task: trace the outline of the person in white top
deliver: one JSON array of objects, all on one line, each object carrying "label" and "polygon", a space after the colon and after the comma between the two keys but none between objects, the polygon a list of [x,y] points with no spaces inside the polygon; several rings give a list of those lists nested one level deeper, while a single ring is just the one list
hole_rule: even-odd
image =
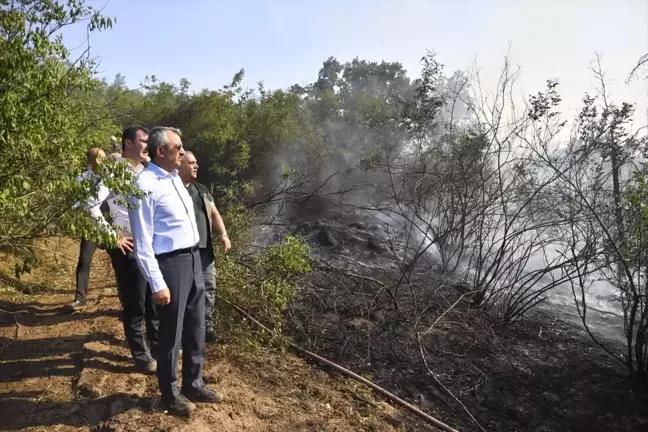
[{"label": "person in white top", "polygon": [[[133,208],[129,210],[136,259],[144,276],[152,287],[154,301],[159,305],[160,318],[157,375],[163,403],[170,415],[189,416],[196,406],[187,399],[200,402],[219,402],[224,398],[221,394],[206,388],[202,378],[205,342],[205,289],[199,251],[199,237],[192,200],[177,172],[184,155],[180,132],[176,129],[160,127],[150,130],[148,138],[148,148],[151,161],[138,177],[138,186],[146,195],[143,199],[133,199]],[[182,377],[182,390],[178,390],[177,365],[181,345],[183,352]]]},{"label": "person in white top", "polygon": [[[107,188],[102,184],[98,198],[90,208],[96,219],[100,221],[116,239],[117,247],[107,249],[115,273],[117,286],[122,303],[124,332],[137,370],[146,373],[155,373],[158,364],[154,358],[157,352],[159,319],[156,305],[152,300],[151,290],[141,272],[135,258],[128,211],[124,205],[126,198],[111,191],[107,193]],[[124,129],[122,136],[122,155],[117,161],[128,161],[131,172],[139,176],[148,160],[146,140],[147,130],[139,126],[131,126]],[[112,225],[105,220],[99,208],[104,201],[107,205],[112,219]],[[145,321],[146,331],[146,342],[142,328]]]},{"label": "person in white top", "polygon": [[[97,249],[100,245],[91,240],[82,237],[80,245],[79,254],[76,270],[76,287],[75,300],[68,306],[73,310],[78,310],[85,306],[87,297],[92,259]],[[89,178],[93,178],[95,172],[105,157],[105,152],[99,148],[94,147],[89,149],[87,153],[87,161],[88,169],[77,177],[77,182],[81,182]],[[105,191],[101,190],[97,191],[99,195],[103,194],[105,200]],[[97,212],[101,213],[101,209],[97,208]],[[85,210],[90,210],[87,206]]]}]

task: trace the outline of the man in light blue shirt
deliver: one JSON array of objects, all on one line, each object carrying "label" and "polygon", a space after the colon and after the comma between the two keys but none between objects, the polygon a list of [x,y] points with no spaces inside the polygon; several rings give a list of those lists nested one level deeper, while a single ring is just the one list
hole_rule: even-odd
[{"label": "man in light blue shirt", "polygon": [[[189,399],[199,402],[220,402],[224,396],[205,387],[202,377],[205,341],[205,290],[200,257],[198,250],[199,238],[192,201],[177,172],[184,155],[180,133],[177,129],[157,127],[151,130],[148,136],[148,153],[151,161],[138,177],[138,186],[147,196],[134,202],[134,208],[129,210],[130,222],[137,263],[152,289],[153,300],[159,307],[159,334],[157,374],[163,403],[170,414],[188,417],[196,407]],[[177,362],[181,345],[183,350],[182,391],[177,388]]]}]

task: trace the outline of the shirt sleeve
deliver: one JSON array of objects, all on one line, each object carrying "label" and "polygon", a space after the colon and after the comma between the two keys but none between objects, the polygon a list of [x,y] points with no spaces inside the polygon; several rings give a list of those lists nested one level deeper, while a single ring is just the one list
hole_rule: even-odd
[{"label": "shirt sleeve", "polygon": [[[76,201],[72,204],[72,208],[74,209],[78,208],[81,204],[81,202],[80,201]],[[77,183],[81,183],[82,182],[84,177],[82,173],[81,175],[77,176],[76,181]]]},{"label": "shirt sleeve", "polygon": [[116,238],[117,234],[111,226],[106,220],[103,215],[101,211],[101,204],[107,199],[110,194],[109,190],[102,182],[98,186],[97,195],[89,198],[86,205],[86,209],[91,215],[100,225],[110,233],[110,235]]},{"label": "shirt sleeve", "polygon": [[157,261],[153,247],[154,219],[154,210],[155,202],[154,193],[150,193],[144,199],[133,199],[134,208],[128,210],[134,246],[134,254],[140,270],[154,293],[158,292],[167,287]]}]

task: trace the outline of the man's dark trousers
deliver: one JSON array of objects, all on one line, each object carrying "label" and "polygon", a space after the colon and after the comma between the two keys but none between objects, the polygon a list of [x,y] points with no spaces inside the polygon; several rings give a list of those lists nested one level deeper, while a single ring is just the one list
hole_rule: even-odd
[{"label": "man's dark trousers", "polygon": [[78,261],[76,269],[76,290],[75,301],[85,302],[87,298],[91,266],[94,253],[98,247],[97,243],[87,239],[82,238],[80,246]]},{"label": "man's dark trousers", "polygon": [[202,271],[205,288],[205,325],[207,330],[213,331],[213,316],[214,312],[216,295],[215,288],[216,281],[215,278],[215,269],[214,254],[211,247],[200,248],[200,255],[202,267]]},{"label": "man's dark trousers", "polygon": [[[153,303],[149,286],[139,269],[133,253],[123,254],[120,249],[108,249],[116,276],[118,289],[121,295],[123,310],[123,323],[125,335],[133,357],[136,362],[142,364],[147,363],[152,360],[152,353],[156,353],[158,341],[158,329],[159,325],[158,306]],[[143,320],[146,324],[146,337],[149,341],[150,347],[144,339]]]},{"label": "man's dark trousers", "polygon": [[195,390],[203,388],[202,372],[204,360],[205,334],[205,292],[200,255],[197,248],[158,255],[157,260],[164,279],[170,292],[170,304],[158,307],[160,320],[157,376],[163,400],[171,404],[178,394],[177,375],[177,362],[181,345],[183,352],[182,381],[183,390]]}]

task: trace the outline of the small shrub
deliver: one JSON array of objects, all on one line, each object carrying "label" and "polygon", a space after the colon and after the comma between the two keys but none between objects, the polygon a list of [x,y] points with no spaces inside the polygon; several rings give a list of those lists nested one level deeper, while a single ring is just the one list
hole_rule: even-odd
[{"label": "small shrub", "polygon": [[[238,305],[254,316],[260,321],[280,335],[283,328],[283,315],[289,303],[296,293],[295,281],[296,277],[310,271],[308,247],[302,238],[297,236],[286,236],[281,243],[269,247],[255,257],[249,254],[242,253],[240,243],[233,254],[220,254],[217,259],[218,283],[218,297],[214,319],[217,330],[223,334],[252,346],[265,342],[276,341],[275,335],[269,335],[255,327],[241,326],[241,316],[231,305]],[[244,231],[232,239],[233,244],[249,232]],[[244,226],[245,215],[239,214],[238,226]]]}]

